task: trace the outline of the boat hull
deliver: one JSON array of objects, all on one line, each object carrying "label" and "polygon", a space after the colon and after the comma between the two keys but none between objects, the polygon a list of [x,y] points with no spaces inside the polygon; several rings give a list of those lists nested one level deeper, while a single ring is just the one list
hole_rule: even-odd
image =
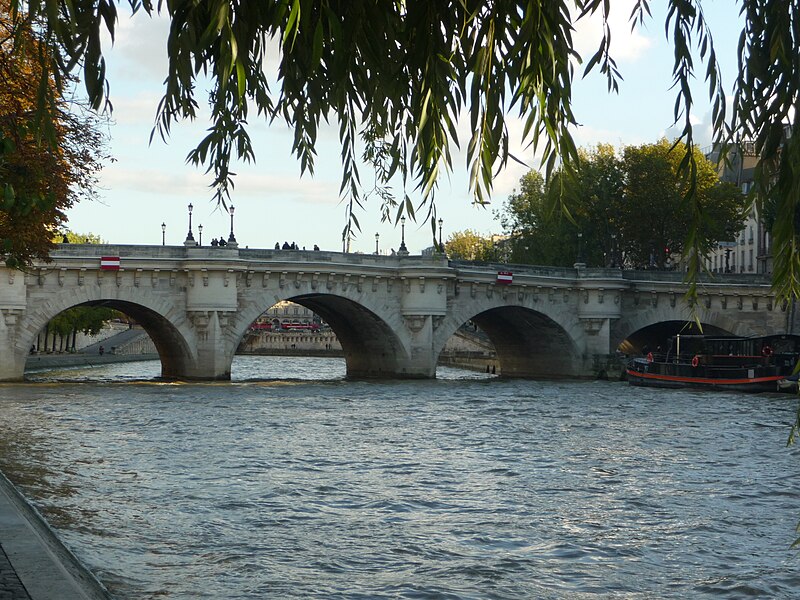
[{"label": "boat hull", "polygon": [[778,381],[784,379],[783,375],[752,378],[738,378],[730,379],[690,377],[639,372],[628,368],[626,372],[628,382],[633,385],[651,387],[676,389],[683,388],[689,388],[711,390],[724,390],[753,393],[768,392],[774,392],[778,390]]}]

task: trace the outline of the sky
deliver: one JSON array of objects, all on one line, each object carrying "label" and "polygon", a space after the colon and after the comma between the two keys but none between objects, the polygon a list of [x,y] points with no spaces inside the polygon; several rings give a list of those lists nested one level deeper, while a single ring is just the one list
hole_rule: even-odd
[{"label": "sky", "polygon": [[[216,205],[209,186],[214,177],[185,162],[186,155],[202,138],[210,123],[201,116],[197,121],[176,123],[167,142],[150,137],[167,70],[166,45],[167,20],[147,17],[143,11],[131,18],[122,4],[115,42],[104,47],[113,113],[108,129],[110,154],[115,158],[100,174],[100,200],[80,203],[68,211],[68,229],[78,233],[92,233],[111,244],[161,244],[164,222],[166,245],[182,245],[188,231],[188,204],[193,204],[192,224],[196,241],[198,223],[203,225],[203,245],[230,232],[230,216]],[[311,249],[316,243],[324,250],[341,251],[346,205],[340,201],[341,164],[336,125],[320,128],[315,176],[301,175],[300,164],[291,154],[292,132],[284,125],[253,121],[249,128],[256,152],[256,164],[236,164],[231,169],[237,173],[233,195],[235,235],[241,247],[271,248],[286,241]],[[573,89],[573,110],[579,124],[572,133],[579,147],[607,143],[620,147],[653,142],[662,137],[675,138],[673,125],[675,93],[671,88],[672,48],[665,34],[663,11],[653,2],[653,18],[631,31],[628,19],[634,0],[615,0],[612,4],[612,53],[623,76],[619,94],[608,94],[605,77],[595,71],[586,78],[576,77]],[[539,167],[531,149],[520,144],[521,122],[512,118],[508,125],[516,144],[511,151],[526,162],[526,167],[513,161],[495,178],[490,207],[472,205],[465,154],[461,152],[453,155],[453,172],[441,176],[436,197],[437,214],[443,220],[443,239],[456,231],[472,230],[484,235],[503,233],[496,215],[528,169]],[[702,4],[713,33],[726,91],[730,92],[736,72],[736,46],[741,28],[737,8],[728,0],[705,0]],[[356,213],[362,229],[351,243],[351,251],[374,252],[377,232],[381,254],[400,246],[400,225],[381,221],[378,201],[368,201],[364,210]],[[697,104],[691,114],[698,145],[710,144],[710,114],[705,83],[699,78],[693,92]],[[593,54],[601,33],[598,19],[582,21],[576,32],[576,49],[586,60]],[[422,222],[406,222],[405,241],[412,255],[431,245],[430,225]],[[697,72],[701,78],[705,68],[697,60]],[[198,89],[197,100],[203,102],[205,93]],[[362,177],[371,171],[365,166]]]}]

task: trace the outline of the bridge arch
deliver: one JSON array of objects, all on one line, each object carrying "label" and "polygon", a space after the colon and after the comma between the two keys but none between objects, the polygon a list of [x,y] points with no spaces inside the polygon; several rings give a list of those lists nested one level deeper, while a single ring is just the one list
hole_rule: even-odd
[{"label": "bridge arch", "polygon": [[[667,337],[680,333],[684,326],[698,320],[703,328],[703,333],[718,335],[752,336],[763,335],[769,332],[756,330],[751,322],[740,318],[734,313],[698,308],[694,315],[689,307],[654,307],[646,311],[632,312],[625,318],[618,320],[613,326],[610,342],[612,351],[619,348],[627,339],[633,351],[639,351],[642,344],[647,343],[651,346],[648,333],[660,328],[662,332],[670,332]],[[666,333],[657,333],[653,335],[662,336]],[[697,329],[693,333],[700,333]]]},{"label": "bridge arch", "polygon": [[239,312],[233,334],[237,338],[236,347],[243,337],[251,323],[262,313],[278,302],[286,300],[304,306],[320,316],[331,328],[336,335],[344,353],[347,376],[354,378],[378,378],[411,376],[404,369],[410,358],[408,347],[409,340],[403,335],[405,331],[399,311],[388,311],[363,297],[351,297],[341,294],[326,292],[302,291],[298,294],[288,294],[284,297],[269,296],[261,302],[251,302],[249,307]]},{"label": "bridge arch", "polygon": [[500,366],[500,374],[505,377],[534,378],[573,377],[585,375],[580,342],[584,332],[578,319],[556,311],[548,312],[526,304],[510,303],[503,299],[488,299],[464,306],[461,310],[455,311],[439,326],[434,346],[434,355],[438,357],[450,337],[466,322],[472,321],[488,336],[495,348]]},{"label": "bridge arch", "polygon": [[139,323],[152,339],[160,358],[162,369],[161,376],[168,379],[183,378],[191,369],[191,365],[196,359],[196,351],[190,341],[194,339],[194,334],[186,321],[185,314],[178,311],[172,302],[164,302],[155,296],[136,297],[132,293],[124,300],[101,294],[94,297],[86,292],[76,298],[76,295],[59,295],[37,304],[35,309],[27,313],[20,325],[20,331],[24,333],[18,337],[15,351],[21,359],[20,363],[22,370],[30,348],[39,333],[51,319],[64,311],[77,306],[102,306],[118,310],[131,317]]}]

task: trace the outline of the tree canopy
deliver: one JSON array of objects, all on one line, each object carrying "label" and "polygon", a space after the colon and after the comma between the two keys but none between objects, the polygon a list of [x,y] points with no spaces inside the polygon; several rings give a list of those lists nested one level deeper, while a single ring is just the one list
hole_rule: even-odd
[{"label": "tree canopy", "polygon": [[[590,266],[624,266],[643,268],[668,268],[678,256],[685,262],[693,248],[684,242],[694,216],[689,205],[684,202],[688,181],[680,175],[680,163],[688,150],[680,143],[673,144],[663,139],[656,143],[625,147],[620,154],[611,146],[602,144],[592,149],[580,149],[578,161],[562,168],[548,186],[537,172],[532,171],[522,178],[519,191],[509,197],[500,216],[503,227],[512,237],[512,261],[570,267],[578,258]],[[720,182],[715,164],[708,160],[695,148],[693,152],[697,170],[695,195],[703,217],[695,242],[705,253],[719,241],[732,240],[743,225],[746,199],[735,185]],[[554,209],[552,197],[561,194],[568,195],[571,208],[569,217]]]},{"label": "tree canopy", "polygon": [[[97,116],[66,100],[58,91],[54,79],[45,74],[39,61],[48,50],[28,22],[18,23],[10,11],[9,0],[0,0],[0,252],[6,256],[5,262],[12,266],[24,265],[34,258],[46,258],[52,246],[54,231],[65,222],[65,210],[80,200],[94,198],[96,194],[96,174],[103,159],[103,139]],[[37,103],[44,86],[48,91],[47,117],[37,116]]]},{"label": "tree canopy", "polygon": [[[212,171],[219,200],[224,202],[232,186],[231,160],[255,158],[246,127],[256,117],[284,120],[294,131],[294,150],[304,170],[313,172],[318,128],[324,119],[338,121],[343,173],[341,192],[351,207],[361,202],[358,152],[376,166],[382,215],[414,213],[410,192],[417,192],[435,220],[434,194],[438,177],[452,167],[451,148],[465,141],[471,189],[476,202],[485,202],[491,191],[493,173],[510,159],[508,116],[519,116],[524,123],[524,137],[541,156],[547,180],[561,161],[574,162],[578,155],[569,130],[576,122],[571,99],[572,83],[581,64],[583,73],[598,69],[607,79],[609,91],[617,90],[621,77],[610,50],[609,0],[461,0],[447,3],[424,0],[263,0],[232,3],[227,0],[153,2],[149,0],[127,0],[131,12],[165,13],[170,23],[165,91],[157,110],[157,133],[166,137],[177,120],[195,118],[206,77],[210,82],[211,127],[188,158]],[[796,235],[800,220],[794,218],[800,199],[800,144],[794,112],[800,93],[796,52],[800,13],[794,5],[776,0],[739,0],[744,24],[738,47],[738,73],[731,98],[725,95],[713,39],[699,0],[667,0],[665,31],[673,46],[674,118],[688,151],[678,166],[690,182],[697,177],[691,114],[694,103],[691,81],[703,77],[707,83],[716,145],[752,140],[761,161],[758,171],[759,202],[775,199],[774,253],[777,291],[785,296],[800,291],[800,254]],[[80,72],[93,107],[100,108],[109,98],[103,43],[104,30],[114,36],[118,3],[113,0],[10,0],[15,23],[30,22],[53,51],[41,56],[41,78],[52,78],[58,85],[40,87],[40,106],[48,112],[65,74]],[[601,18],[603,34],[594,55],[582,58],[576,54],[573,33],[577,21],[590,15]],[[684,199],[695,216],[686,241],[693,248],[690,278],[695,276],[703,263],[698,233],[703,217],[695,185],[689,184]],[[271,39],[279,42],[279,81],[272,90],[263,69]],[[632,26],[650,20],[650,0],[637,0],[629,16]],[[398,175],[404,188],[400,199],[381,187]],[[456,124],[463,112],[468,116],[468,140],[459,140]]]}]

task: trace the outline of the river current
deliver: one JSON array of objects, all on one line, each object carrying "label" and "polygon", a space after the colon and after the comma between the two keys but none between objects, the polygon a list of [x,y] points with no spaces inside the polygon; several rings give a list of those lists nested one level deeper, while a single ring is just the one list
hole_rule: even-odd
[{"label": "river current", "polygon": [[800,556],[790,548],[800,514],[799,448],[785,446],[798,401],[790,396],[652,390],[615,382],[506,381],[480,374],[440,368],[437,381],[345,382],[342,360],[313,358],[236,357],[233,382],[214,384],[158,383],[159,364],[151,362],[30,375],[33,383],[0,385],[0,468],[35,504],[69,546],[118,599],[409,598],[791,598],[800,591]]}]

